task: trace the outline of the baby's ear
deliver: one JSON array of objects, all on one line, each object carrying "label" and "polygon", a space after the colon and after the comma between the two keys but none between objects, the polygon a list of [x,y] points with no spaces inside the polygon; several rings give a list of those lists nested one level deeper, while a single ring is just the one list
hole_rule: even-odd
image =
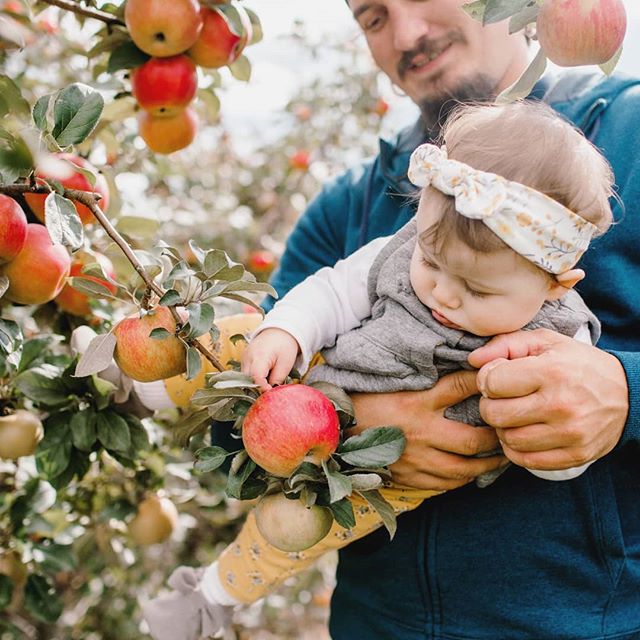
[{"label": "baby's ear", "polygon": [[556,300],[563,296],[567,291],[572,288],[585,277],[585,272],[581,269],[572,269],[561,274],[556,275],[555,281],[550,283],[549,294],[546,300]]}]

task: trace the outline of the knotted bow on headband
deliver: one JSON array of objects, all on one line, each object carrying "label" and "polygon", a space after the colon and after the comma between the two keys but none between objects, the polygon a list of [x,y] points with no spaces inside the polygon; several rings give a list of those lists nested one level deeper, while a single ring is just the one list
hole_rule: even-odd
[{"label": "knotted bow on headband", "polygon": [[443,193],[454,197],[456,210],[459,214],[472,219],[479,219],[512,249],[547,272],[560,274],[572,268],[587,248],[592,237],[597,231],[597,227],[543,193],[519,183],[510,181],[496,174],[476,170],[464,163],[447,158],[446,149],[427,143],[416,148],[411,157],[408,175],[410,182],[419,187],[432,186]]}]

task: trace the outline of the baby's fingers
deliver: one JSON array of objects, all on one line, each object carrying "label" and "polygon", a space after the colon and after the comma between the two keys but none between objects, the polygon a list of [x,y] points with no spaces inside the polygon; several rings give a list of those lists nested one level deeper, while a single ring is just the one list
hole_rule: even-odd
[{"label": "baby's fingers", "polygon": [[295,362],[295,358],[287,357],[282,355],[277,357],[271,369],[271,372],[268,378],[268,382],[272,385],[282,384],[290,373]]}]

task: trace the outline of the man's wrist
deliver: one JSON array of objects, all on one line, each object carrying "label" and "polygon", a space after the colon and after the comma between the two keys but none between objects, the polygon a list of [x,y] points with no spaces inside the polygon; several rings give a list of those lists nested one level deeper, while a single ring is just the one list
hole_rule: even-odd
[{"label": "man's wrist", "polygon": [[626,378],[628,393],[627,399],[628,403],[628,409],[626,418],[621,437],[614,450],[618,449],[630,442],[640,442],[640,353],[636,352],[627,352],[612,350],[605,350],[619,361],[623,368]]}]

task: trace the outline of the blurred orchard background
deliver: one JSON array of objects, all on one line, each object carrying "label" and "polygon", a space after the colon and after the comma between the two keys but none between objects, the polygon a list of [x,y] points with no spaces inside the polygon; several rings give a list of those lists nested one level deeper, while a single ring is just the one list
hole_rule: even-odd
[{"label": "blurred orchard background", "polygon": [[[134,248],[147,249],[166,241],[188,257],[190,239],[206,249],[222,249],[264,281],[276,265],[293,224],[324,182],[376,151],[379,136],[389,136],[416,118],[415,107],[375,71],[362,38],[343,0],[245,0],[261,21],[263,39],[244,50],[252,69],[199,69],[199,91],[194,107],[201,123],[193,144],[171,155],[152,154],[138,134],[135,101],[130,95],[126,68],[108,72],[101,52],[94,49],[100,22],[40,2],[0,2],[1,71],[16,82],[29,104],[73,82],[84,82],[102,93],[106,105],[96,131],[74,149],[101,170],[112,189],[108,215]],[[235,534],[248,505],[225,497],[225,477],[216,473],[193,473],[193,452],[176,443],[172,430],[186,410],[172,409],[142,419],[147,440],[134,461],[93,451],[84,474],[67,484],[43,482],[33,457],[0,461],[0,574],[8,574],[14,588],[0,616],[0,637],[48,640],[141,640],[147,637],[137,602],[157,593],[177,564],[208,565]],[[319,566],[235,617],[237,637],[249,640],[325,638],[335,559],[327,556]],[[61,311],[53,301],[28,312],[3,305],[3,318],[19,318],[26,333],[47,332],[51,339],[38,344],[52,364],[68,357],[68,337],[73,329],[88,320]],[[170,537],[159,544],[136,544],[127,530],[141,500],[150,493],[169,498],[178,509],[178,521]],[[640,73],[640,4],[626,0],[629,26],[619,70]],[[131,269],[100,228],[87,229],[85,242],[110,257],[120,278],[131,278]],[[93,324],[99,329],[131,309],[105,307],[103,302],[94,307]],[[41,397],[30,397],[26,387],[12,400],[45,416],[50,408]],[[246,310],[244,304],[227,301],[216,310],[220,316]],[[17,23],[25,46],[5,45],[15,41]]]}]

